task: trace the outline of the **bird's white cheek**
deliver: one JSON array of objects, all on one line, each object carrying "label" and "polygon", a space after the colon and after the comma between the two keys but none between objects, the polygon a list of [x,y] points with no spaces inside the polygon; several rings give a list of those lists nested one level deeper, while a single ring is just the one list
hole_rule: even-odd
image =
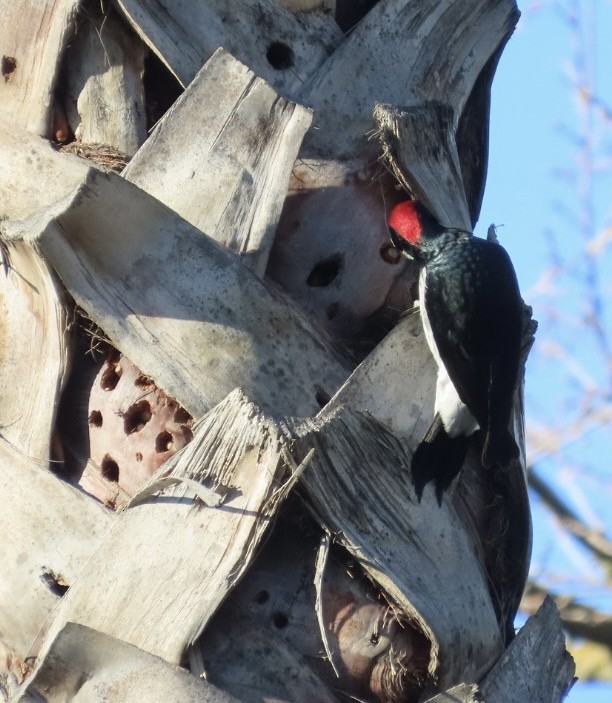
[{"label": "bird's white cheek", "polygon": [[461,435],[468,436],[480,428],[478,423],[467,407],[460,399],[455,388],[444,367],[440,365],[438,372],[435,405],[435,411],[440,417],[446,431],[450,437],[456,437]]}]

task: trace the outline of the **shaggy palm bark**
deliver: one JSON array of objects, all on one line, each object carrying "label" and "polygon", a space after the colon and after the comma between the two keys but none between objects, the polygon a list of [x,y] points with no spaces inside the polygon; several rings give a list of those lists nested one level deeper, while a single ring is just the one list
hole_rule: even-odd
[{"label": "shaggy palm bark", "polygon": [[[7,539],[0,603],[3,691],[8,700],[72,700],[333,701],[343,694],[374,702],[427,700],[560,701],[574,674],[554,606],[547,602],[506,649],[507,628],[525,584],[531,543],[525,473],[494,483],[473,454],[440,508],[429,490],[418,503],[409,479],[410,456],[431,420],[436,372],[416,311],[400,319],[399,311],[410,308],[417,271],[397,257],[387,241],[386,212],[407,193],[418,196],[445,222],[469,229],[477,220],[485,181],[489,90],[497,59],[519,16],[513,0],[387,0],[363,4],[363,18],[345,36],[335,19],[347,16],[344,2],[309,7],[270,0],[187,3],[118,1],[112,5],[47,0],[39,5],[0,1],[6,21],[0,29],[0,162],[3,272],[0,475],[6,500],[0,526]],[[49,146],[48,138],[71,142],[70,150],[109,162],[109,145],[134,158],[121,175]],[[518,388],[512,426],[517,442],[524,449],[522,393]],[[525,357],[535,330],[526,316]],[[164,117],[146,139],[146,123],[162,113]],[[33,25],[43,39],[29,41]],[[90,361],[100,347],[107,357]]]}]

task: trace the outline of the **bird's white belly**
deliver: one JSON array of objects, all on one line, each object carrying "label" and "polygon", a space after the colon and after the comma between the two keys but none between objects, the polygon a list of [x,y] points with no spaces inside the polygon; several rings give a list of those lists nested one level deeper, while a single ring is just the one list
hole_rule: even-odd
[{"label": "bird's white belly", "polygon": [[423,328],[428,345],[437,365],[438,370],[434,411],[438,414],[447,433],[451,437],[456,437],[462,435],[468,436],[480,428],[478,423],[466,405],[461,401],[453,383],[450,378],[443,363],[437,348],[424,303],[425,297],[425,272],[423,268],[420,273],[419,286],[420,310]]},{"label": "bird's white belly", "polygon": [[439,415],[447,434],[451,437],[456,437],[461,435],[468,436],[480,428],[478,423],[466,405],[461,401],[455,387],[442,364],[438,368],[435,404],[434,411]]}]

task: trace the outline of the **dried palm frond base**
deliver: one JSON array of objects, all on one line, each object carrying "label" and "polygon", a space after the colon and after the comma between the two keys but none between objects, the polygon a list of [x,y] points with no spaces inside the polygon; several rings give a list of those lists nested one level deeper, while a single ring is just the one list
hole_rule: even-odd
[{"label": "dried palm frond base", "polygon": [[70,153],[92,162],[105,169],[119,173],[125,168],[130,159],[130,157],[109,145],[101,144],[86,144],[77,140],[64,145],[59,145],[59,152]]}]

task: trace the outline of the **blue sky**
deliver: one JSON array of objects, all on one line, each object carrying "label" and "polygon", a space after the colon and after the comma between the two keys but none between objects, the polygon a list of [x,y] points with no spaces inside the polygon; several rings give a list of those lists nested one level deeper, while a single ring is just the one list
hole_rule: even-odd
[{"label": "blue sky", "polygon": [[[526,372],[527,423],[533,428],[554,427],[565,439],[585,408],[585,398],[595,406],[603,393],[612,391],[611,369],[606,366],[602,339],[588,323],[594,300],[606,334],[612,337],[612,246],[595,258],[585,254],[612,223],[612,121],[602,108],[588,110],[584,96],[590,92],[612,110],[612,0],[553,0],[521,3],[522,18],[501,59],[493,85],[489,169],[484,202],[476,232],[484,237],[488,223],[503,224],[497,235],[512,256],[526,302],[532,305],[541,327]],[[612,471],[608,463],[612,453],[612,433],[609,428],[595,429],[562,447],[554,456],[536,461],[536,468],[589,524],[602,527],[612,538]],[[534,549],[532,573],[540,582],[564,594],[571,593],[607,612],[612,612],[612,592],[604,587],[604,575],[596,562],[561,531],[542,506],[534,500]],[[568,696],[569,703],[612,702],[612,685],[578,684]],[[579,92],[578,84],[589,90]]]}]

